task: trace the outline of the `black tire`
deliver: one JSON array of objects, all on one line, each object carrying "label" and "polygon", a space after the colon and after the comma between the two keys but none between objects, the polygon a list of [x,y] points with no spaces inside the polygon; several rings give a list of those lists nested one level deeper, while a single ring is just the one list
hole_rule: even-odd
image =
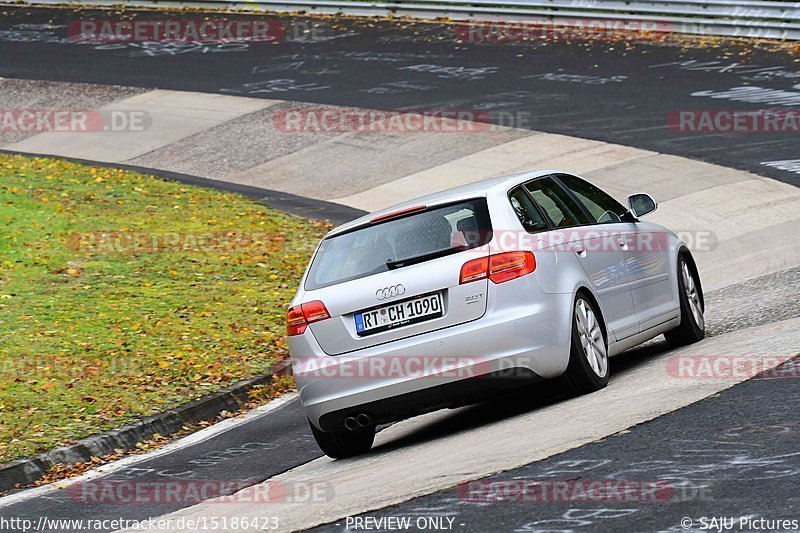
[{"label": "black tire", "polygon": [[354,429],[356,430],[345,430],[333,432],[326,432],[317,428],[309,421],[313,435],[318,445],[324,454],[334,459],[340,459],[354,456],[365,453],[370,450],[374,441],[375,433],[375,426],[370,426]]},{"label": "black tire", "polygon": [[[598,308],[590,298],[580,291],[575,298],[572,314],[572,329],[569,364],[565,372],[560,378],[566,393],[570,396],[576,396],[596,391],[605,387],[609,379],[609,372],[607,350],[607,335],[603,320]],[[587,334],[585,325],[579,324],[579,314],[582,307],[591,310],[599,332],[599,339],[595,333],[591,342]],[[598,373],[590,362],[590,350],[584,347],[585,344],[590,345],[595,352],[596,356],[602,355],[603,365],[597,365],[602,372]]]},{"label": "black tire", "polygon": [[[672,347],[679,347],[694,343],[705,337],[704,304],[702,289],[696,269],[685,253],[681,253],[678,257],[677,273],[681,316],[680,325],[664,334],[667,341]],[[690,278],[692,286],[688,291],[684,278],[684,267]],[[696,316],[696,312],[699,308],[699,322]]]}]

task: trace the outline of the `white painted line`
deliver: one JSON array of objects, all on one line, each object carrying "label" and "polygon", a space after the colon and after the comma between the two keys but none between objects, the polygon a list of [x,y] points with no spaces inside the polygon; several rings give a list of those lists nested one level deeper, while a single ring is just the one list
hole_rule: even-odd
[{"label": "white painted line", "polygon": [[139,455],[131,455],[116,461],[99,466],[80,476],[29,489],[0,498],[0,508],[52,493],[78,483],[85,482],[129,467],[136,464],[162,456],[206,441],[230,430],[260,418],[286,405],[298,397],[297,393],[287,393],[238,417],[227,419],[170,443],[159,449]]}]

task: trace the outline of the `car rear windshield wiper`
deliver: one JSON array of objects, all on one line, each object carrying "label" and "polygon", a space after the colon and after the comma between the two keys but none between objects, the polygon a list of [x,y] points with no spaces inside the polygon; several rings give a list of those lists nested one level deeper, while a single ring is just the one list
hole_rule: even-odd
[{"label": "car rear windshield wiper", "polygon": [[392,270],[438,258],[468,249],[468,247],[463,245],[444,249],[403,259],[388,259],[386,262],[387,267]]}]

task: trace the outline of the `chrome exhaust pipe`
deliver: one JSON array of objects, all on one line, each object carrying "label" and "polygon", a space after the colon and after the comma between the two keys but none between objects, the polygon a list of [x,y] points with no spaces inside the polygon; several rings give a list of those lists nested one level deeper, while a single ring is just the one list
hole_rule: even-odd
[{"label": "chrome exhaust pipe", "polygon": [[371,424],[371,420],[369,416],[365,413],[362,413],[357,416],[357,422],[359,427],[366,427],[370,425]]},{"label": "chrome exhaust pipe", "polygon": [[345,428],[352,431],[353,430],[357,429],[358,425],[358,423],[355,417],[351,416],[346,418],[344,422]]}]

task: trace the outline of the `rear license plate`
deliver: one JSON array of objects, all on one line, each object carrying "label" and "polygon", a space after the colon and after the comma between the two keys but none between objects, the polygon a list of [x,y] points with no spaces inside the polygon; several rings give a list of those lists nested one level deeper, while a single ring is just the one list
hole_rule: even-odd
[{"label": "rear license plate", "polygon": [[393,328],[429,320],[443,315],[442,303],[440,294],[435,293],[404,301],[386,305],[381,307],[355,314],[356,332],[358,336],[364,336],[388,330]]}]

